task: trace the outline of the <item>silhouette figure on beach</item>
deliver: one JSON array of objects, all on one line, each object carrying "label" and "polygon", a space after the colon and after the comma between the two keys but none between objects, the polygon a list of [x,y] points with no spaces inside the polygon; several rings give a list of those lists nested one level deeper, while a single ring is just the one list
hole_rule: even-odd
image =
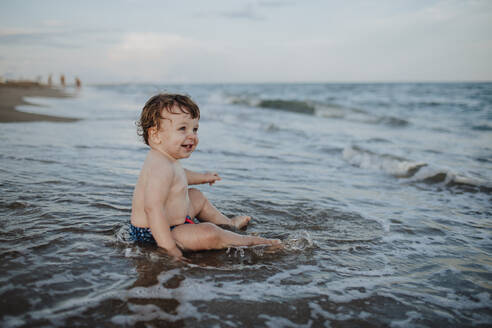
[{"label": "silhouette figure on beach", "polygon": [[81,88],[81,81],[77,76],[75,79],[75,83],[77,88]]},{"label": "silhouette figure on beach", "polygon": [[49,87],[53,86],[52,85],[52,77],[51,73],[48,77],[48,82],[47,82]]},{"label": "silhouette figure on beach", "polygon": [[65,76],[62,74],[60,77],[60,83],[62,87],[65,87]]}]

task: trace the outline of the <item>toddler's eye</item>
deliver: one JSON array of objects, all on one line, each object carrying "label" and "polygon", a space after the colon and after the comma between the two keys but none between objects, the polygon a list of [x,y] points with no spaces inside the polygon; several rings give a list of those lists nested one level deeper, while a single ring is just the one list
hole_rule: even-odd
[{"label": "toddler's eye", "polygon": [[180,126],[179,131],[185,131],[186,129],[186,127],[181,127]]}]

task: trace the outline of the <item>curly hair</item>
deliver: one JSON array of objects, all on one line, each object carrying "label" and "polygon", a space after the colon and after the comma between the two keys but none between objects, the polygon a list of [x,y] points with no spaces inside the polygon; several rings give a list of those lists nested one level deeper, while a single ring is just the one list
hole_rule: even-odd
[{"label": "curly hair", "polygon": [[143,107],[139,121],[137,123],[137,134],[142,137],[145,143],[149,145],[148,139],[149,137],[148,132],[149,128],[154,127],[160,130],[160,119],[162,119],[161,113],[163,109],[167,110],[170,113],[175,113],[172,108],[176,107],[180,109],[182,113],[189,114],[193,119],[200,118],[200,112],[199,108],[191,99],[191,98],[185,95],[175,94],[167,94],[161,93],[150,98]]}]

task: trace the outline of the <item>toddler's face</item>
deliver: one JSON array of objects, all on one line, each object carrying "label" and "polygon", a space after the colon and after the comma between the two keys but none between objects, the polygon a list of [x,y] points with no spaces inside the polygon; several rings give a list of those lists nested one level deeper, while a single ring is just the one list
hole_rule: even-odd
[{"label": "toddler's face", "polygon": [[193,119],[189,114],[183,113],[177,108],[173,108],[173,113],[169,113],[167,110],[163,110],[161,116],[161,126],[158,135],[164,150],[167,154],[176,159],[188,158],[196,148],[199,142],[198,135],[199,122],[198,118]]}]

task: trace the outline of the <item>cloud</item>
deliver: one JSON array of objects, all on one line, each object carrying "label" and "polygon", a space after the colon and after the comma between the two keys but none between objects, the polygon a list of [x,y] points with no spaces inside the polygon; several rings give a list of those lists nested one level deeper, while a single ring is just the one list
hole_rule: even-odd
[{"label": "cloud", "polygon": [[222,17],[236,19],[244,19],[254,21],[264,20],[265,16],[262,15],[257,8],[257,7],[252,4],[248,4],[243,7],[243,8],[236,10],[221,12],[220,14]]},{"label": "cloud", "polygon": [[164,61],[167,63],[178,61],[185,55],[198,51],[201,46],[200,43],[192,39],[186,38],[176,34],[148,33],[136,33],[131,33],[125,34],[120,42],[109,49],[108,57],[112,60],[118,62],[125,62],[130,61],[143,62]]},{"label": "cloud", "polygon": [[270,1],[268,0],[258,1],[258,5],[268,7],[282,7],[289,6],[295,4],[295,2],[291,1],[276,1],[272,0]]},{"label": "cloud", "polygon": [[245,4],[241,7],[232,9],[217,11],[202,11],[196,14],[195,13],[195,17],[202,18],[224,18],[238,20],[263,21],[267,19],[267,16],[263,13],[264,9],[268,9],[284,7],[289,6],[295,3],[291,1],[287,1],[263,0],[261,1],[251,1]]},{"label": "cloud", "polygon": [[234,19],[241,19],[253,21],[259,21],[266,20],[267,17],[262,13],[262,8],[277,8],[289,6],[295,3],[291,1],[289,1],[262,0],[262,1],[251,2],[245,5],[240,9],[225,11],[220,12],[219,16]]},{"label": "cloud", "polygon": [[42,26],[51,27],[61,27],[66,26],[66,23],[60,20],[43,20],[41,23]]},{"label": "cloud", "polygon": [[226,62],[223,55],[210,44],[201,41],[176,34],[162,33],[127,33],[119,43],[109,48],[107,54],[108,65],[115,75],[121,78],[137,81],[162,81],[185,82],[196,80],[201,80],[205,81],[213,75],[216,68],[222,63]]},{"label": "cloud", "polygon": [[0,32],[0,42],[4,44],[27,46],[40,45],[44,46],[48,46],[58,48],[70,48],[78,46],[75,43],[68,39],[64,39],[63,33],[34,30],[10,29],[2,29]]},{"label": "cloud", "polygon": [[[174,13],[167,21],[149,20],[147,13],[130,18],[134,12],[126,12],[117,23],[97,19],[97,24],[66,17],[59,21],[43,17],[33,22],[30,28],[0,28],[0,72],[18,72],[25,75],[61,72],[80,75],[85,81],[186,82],[321,81],[422,80],[491,79],[492,67],[489,63],[492,53],[492,39],[490,35],[492,16],[492,2],[478,0],[465,2],[456,0],[426,2],[388,1],[375,5],[362,1],[329,4],[270,0],[252,0],[244,2],[226,1],[201,7],[205,10],[193,16],[194,9],[185,4],[168,11]],[[101,12],[101,16],[107,17],[109,13]]]},{"label": "cloud", "polygon": [[114,31],[102,31],[98,29],[81,29],[67,28],[53,25],[49,28],[24,29],[22,28],[6,28],[0,29],[0,43],[4,45],[11,45],[25,47],[39,46],[47,48],[54,48],[77,49],[84,48],[87,43],[98,43],[107,42],[112,39],[113,43],[117,39],[114,35]]}]

